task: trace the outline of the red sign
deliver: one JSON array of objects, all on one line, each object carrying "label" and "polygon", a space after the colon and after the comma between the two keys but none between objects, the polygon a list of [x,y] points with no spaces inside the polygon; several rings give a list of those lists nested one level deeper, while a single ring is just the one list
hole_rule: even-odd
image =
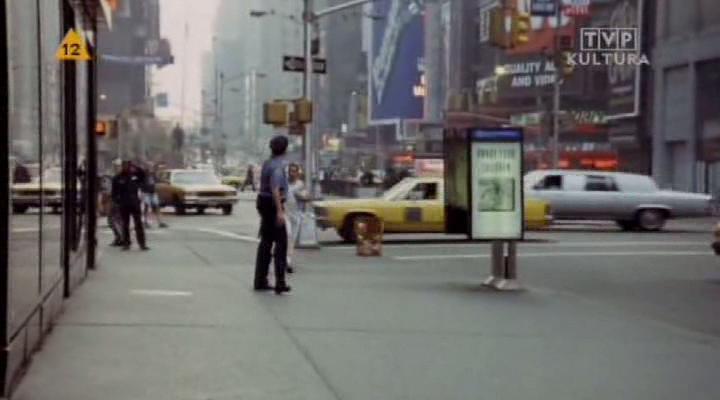
[{"label": "red sign", "polygon": [[590,0],[565,0],[565,3],[563,7],[563,14],[567,16],[572,17],[586,16],[590,15]]}]

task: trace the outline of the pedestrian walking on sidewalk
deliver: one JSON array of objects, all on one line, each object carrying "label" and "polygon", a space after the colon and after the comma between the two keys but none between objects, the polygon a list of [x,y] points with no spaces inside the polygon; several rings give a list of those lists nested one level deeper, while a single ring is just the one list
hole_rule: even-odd
[{"label": "pedestrian walking on sidewalk", "polygon": [[258,291],[273,290],[268,281],[268,275],[270,263],[273,257],[272,251],[274,244],[275,285],[274,290],[277,295],[291,290],[285,279],[287,264],[287,251],[288,237],[286,229],[286,223],[285,203],[288,190],[288,182],[285,157],[288,145],[288,139],[284,136],[276,136],[270,142],[272,157],[263,164],[261,172],[260,187],[256,202],[256,206],[260,217],[260,241],[257,252],[254,282],[254,289]]},{"label": "pedestrian walking on sidewalk", "polygon": [[244,181],[241,187],[241,192],[244,192],[246,187],[249,185],[254,193],[256,191],[255,178],[254,167],[251,163],[247,167],[246,176]]},{"label": "pedestrian walking on sidewalk", "polygon": [[296,266],[292,261],[294,254],[295,244],[298,238],[300,232],[304,209],[302,203],[308,199],[308,195],[305,189],[300,170],[300,166],[293,162],[288,168],[288,180],[289,184],[286,205],[286,225],[288,237],[287,266],[287,272],[293,273]]},{"label": "pedestrian walking on sidewalk", "polygon": [[116,176],[113,180],[112,187],[112,193],[113,201],[119,205],[122,222],[123,250],[129,250],[131,246],[130,225],[130,219],[132,218],[137,240],[139,245],[142,250],[149,250],[146,244],[144,228],[142,218],[142,213],[140,195],[140,190],[145,181],[145,175],[143,170],[128,161],[123,161],[121,173]]},{"label": "pedestrian walking on sidewalk", "polygon": [[143,215],[146,228],[150,228],[150,213],[154,216],[155,220],[160,228],[166,228],[167,224],[163,222],[160,213],[159,198],[156,190],[158,167],[157,165],[153,166],[151,164],[145,177],[145,181],[141,189],[143,197]]}]

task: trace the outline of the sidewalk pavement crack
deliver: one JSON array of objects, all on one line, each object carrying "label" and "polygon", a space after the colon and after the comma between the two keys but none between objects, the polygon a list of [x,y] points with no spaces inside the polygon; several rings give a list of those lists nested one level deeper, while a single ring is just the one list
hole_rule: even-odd
[{"label": "sidewalk pavement crack", "polygon": [[333,386],[329,379],[311,355],[308,349],[300,343],[299,339],[294,335],[288,327],[283,324],[275,314],[271,314],[276,321],[302,355],[305,360],[311,367],[335,399],[342,400],[339,390]]},{"label": "sidewalk pavement crack", "polygon": [[185,244],[184,248],[185,247],[195,256],[201,261],[208,266],[212,266],[212,262],[206,257],[189,245],[190,244]]},{"label": "sidewalk pavement crack", "polygon": [[223,329],[234,328],[230,325],[220,324],[186,323],[167,323],[145,322],[66,322],[61,322],[56,324],[56,326],[65,327],[87,327],[110,328],[134,328],[138,327],[159,328],[181,328],[204,329]]}]

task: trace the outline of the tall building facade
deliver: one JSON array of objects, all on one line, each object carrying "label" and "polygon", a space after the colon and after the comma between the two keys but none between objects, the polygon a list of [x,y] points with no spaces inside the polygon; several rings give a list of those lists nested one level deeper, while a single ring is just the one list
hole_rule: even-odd
[{"label": "tall building facade", "polygon": [[717,94],[720,90],[720,2],[713,0],[689,0],[680,2],[672,0],[657,0],[656,15],[655,43],[652,53],[654,95],[652,132],[653,136],[653,174],[663,187],[683,190],[716,193],[720,190],[720,98]]},{"label": "tall building facade", "polygon": [[[558,22],[557,16],[531,18],[527,43],[507,49],[497,48],[491,41],[491,13],[502,8],[508,17],[511,12],[529,13],[531,2],[527,0],[458,0],[450,3],[450,71],[446,109],[446,120],[451,127],[512,124],[524,126],[526,134],[526,168],[551,168],[554,148],[552,117],[555,75],[555,35],[570,39],[570,51],[578,52],[581,29],[591,27],[636,27],[643,32],[653,20],[644,17],[641,0],[593,0],[582,15],[563,12]],[[653,72],[648,66],[624,68],[618,73],[619,68],[603,65],[577,65],[572,71],[561,74],[560,89],[559,168],[617,170],[650,173],[650,136],[648,128],[652,110],[646,99],[651,97],[652,88],[647,84]],[[643,40],[640,52],[649,53],[649,40]]]},{"label": "tall building facade", "polygon": [[154,115],[154,103],[151,90],[151,78],[153,69],[170,63],[172,58],[169,42],[160,37],[160,11],[159,0],[116,0],[111,3],[115,15],[112,28],[101,29],[98,35],[99,63],[98,114],[104,119],[117,121],[117,132],[111,137],[106,137],[99,143],[102,163],[107,168],[112,158],[117,157],[143,159],[152,159],[146,140]]},{"label": "tall building facade", "polygon": [[217,85],[214,89],[217,105],[218,118],[213,130],[216,142],[226,144],[229,150],[236,153],[237,159],[255,159],[263,155],[267,138],[274,132],[272,127],[265,126],[262,121],[262,104],[273,99],[299,98],[302,93],[302,75],[295,73],[283,72],[282,67],[282,55],[303,55],[302,31],[302,2],[290,0],[250,0],[246,1],[222,0],[215,23],[212,53],[213,68]]}]

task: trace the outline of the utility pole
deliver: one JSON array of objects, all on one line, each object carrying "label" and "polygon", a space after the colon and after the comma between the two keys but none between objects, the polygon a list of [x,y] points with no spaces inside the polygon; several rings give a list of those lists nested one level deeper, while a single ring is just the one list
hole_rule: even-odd
[{"label": "utility pole", "polygon": [[[303,96],[312,103],[312,74],[313,70],[312,49],[312,31],[315,20],[313,12],[313,7],[312,0],[304,0],[303,18],[304,24],[303,34],[304,36],[304,56],[305,60]],[[313,150],[313,142],[311,124],[307,124],[303,142],[304,149],[305,173],[305,187],[312,192],[313,176],[314,172],[312,156]]]},{"label": "utility pole", "polygon": [[553,51],[555,70],[555,78],[553,84],[553,94],[552,131],[553,135],[552,144],[552,167],[558,170],[560,162],[560,119],[561,97],[561,82],[562,76],[561,71],[560,36],[560,32],[562,20],[561,5],[561,1],[558,0],[556,7],[556,25],[554,35],[554,51]]}]

